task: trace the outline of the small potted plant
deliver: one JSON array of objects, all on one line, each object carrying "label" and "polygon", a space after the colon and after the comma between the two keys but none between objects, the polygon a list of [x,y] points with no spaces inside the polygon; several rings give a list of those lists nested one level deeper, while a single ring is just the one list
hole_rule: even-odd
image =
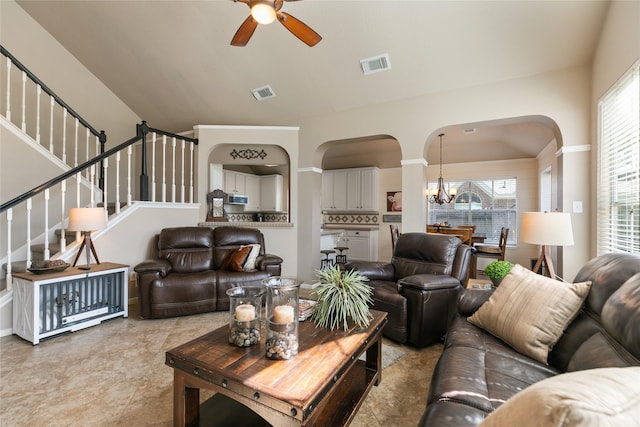
[{"label": "small potted plant", "polygon": [[342,271],[339,266],[331,266],[315,272],[322,283],[312,291],[317,301],[312,310],[310,317],[317,327],[327,327],[332,330],[338,328],[342,325],[345,331],[348,330],[350,321],[361,327],[368,327],[371,319],[369,308],[373,301],[372,296],[373,292],[370,286],[366,283],[369,279],[354,270]]},{"label": "small potted plant", "polygon": [[494,286],[498,286],[502,280],[509,272],[513,266],[513,264],[507,261],[498,260],[492,262],[486,266],[484,270],[484,274],[488,276],[491,280],[493,282]]}]

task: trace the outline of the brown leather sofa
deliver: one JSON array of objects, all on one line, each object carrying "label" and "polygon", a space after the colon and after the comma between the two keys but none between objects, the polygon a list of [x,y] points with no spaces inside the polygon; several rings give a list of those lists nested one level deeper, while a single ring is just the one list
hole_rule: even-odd
[{"label": "brown leather sofa", "polygon": [[354,269],[371,279],[369,283],[373,288],[373,309],[388,312],[388,322],[383,331],[384,336],[400,343],[409,343],[417,347],[424,347],[442,339],[446,331],[446,327],[456,310],[459,293],[469,277],[472,248],[467,245],[462,245],[458,237],[423,233],[403,233],[397,240],[391,262],[353,261],[344,266],[348,270]]},{"label": "brown leather sofa", "polygon": [[[454,318],[448,330],[443,352],[433,373],[426,409],[419,424],[420,427],[475,426],[515,395],[533,384],[566,372],[585,373],[585,369],[640,366],[640,256],[630,254],[606,254],[593,259],[583,266],[573,282],[593,281],[581,311],[568,326],[548,355],[548,366],[520,353],[496,337],[468,322],[467,318],[489,299],[492,291],[473,289],[465,289],[460,298],[458,313]],[[533,400],[526,399],[531,417],[542,416],[533,409]],[[601,407],[603,413],[616,411]],[[537,425],[549,425],[540,421]],[[580,400],[579,405],[588,406]],[[628,406],[629,400],[621,403]]]},{"label": "brown leather sofa", "polygon": [[[282,259],[278,256],[265,253],[264,235],[258,229],[230,226],[221,226],[213,229],[208,227],[188,227],[164,228],[156,238],[157,253],[155,259],[145,261],[137,265],[134,269],[137,273],[140,316],[146,319],[180,316],[229,309],[229,300],[225,290],[240,285],[260,285],[262,280],[270,276],[280,276]],[[223,263],[228,264],[233,251],[244,245],[260,244],[254,270],[250,271],[236,271],[231,268],[223,268]]]}]

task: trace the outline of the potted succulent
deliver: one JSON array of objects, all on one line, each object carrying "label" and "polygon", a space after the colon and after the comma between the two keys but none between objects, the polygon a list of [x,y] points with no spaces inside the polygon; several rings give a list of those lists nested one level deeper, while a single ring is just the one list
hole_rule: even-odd
[{"label": "potted succulent", "polygon": [[491,280],[493,282],[494,286],[498,286],[502,280],[509,272],[513,266],[513,264],[507,261],[498,260],[492,262],[486,266],[484,270],[484,274],[488,276]]},{"label": "potted succulent", "polygon": [[345,331],[348,330],[350,321],[361,327],[368,327],[371,318],[369,307],[373,303],[371,287],[367,284],[368,278],[354,270],[346,271],[341,270],[339,266],[331,266],[315,272],[322,283],[312,291],[317,301],[309,317],[317,327],[327,327],[332,330],[338,328],[342,325]]}]

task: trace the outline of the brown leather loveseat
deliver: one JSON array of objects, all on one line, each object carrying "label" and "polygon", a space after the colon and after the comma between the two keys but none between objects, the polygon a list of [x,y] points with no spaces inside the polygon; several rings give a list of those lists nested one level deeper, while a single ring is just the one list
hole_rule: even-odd
[{"label": "brown leather loveseat", "polygon": [[[479,313],[502,288],[509,275],[495,291],[465,289],[460,298],[459,309],[448,330],[443,352],[433,374],[428,395],[427,408],[418,426],[456,427],[477,426],[538,425],[561,426],[637,426],[640,418],[640,256],[632,254],[606,254],[593,259],[582,267],[572,284],[557,282],[557,286],[568,287],[591,281],[591,286],[585,290],[586,298],[575,303],[577,315],[566,316],[567,326],[558,328],[559,340],[551,344],[544,360],[540,361],[538,356],[524,354],[495,335],[467,321],[475,313]],[[514,308],[514,293],[510,293],[503,314],[517,323],[515,318],[528,308]],[[548,298],[550,310],[557,310],[567,298],[558,298],[553,295]],[[535,278],[529,281],[513,282],[531,289],[540,279]],[[548,316],[540,324],[544,329],[553,322]],[[523,304],[534,304],[529,297]]]},{"label": "brown leather loveseat", "polygon": [[462,244],[458,237],[423,233],[403,233],[397,240],[391,262],[354,261],[344,266],[348,270],[355,269],[370,279],[369,283],[373,288],[373,309],[388,312],[388,322],[383,332],[384,336],[400,343],[409,343],[417,347],[424,347],[440,340],[445,334],[447,325],[456,311],[458,296],[469,276],[472,247]]},{"label": "brown leather loveseat", "polygon": [[278,256],[265,253],[264,235],[258,229],[230,226],[221,226],[213,229],[208,227],[180,227],[163,229],[156,238],[157,253],[155,259],[145,261],[134,267],[137,274],[140,316],[147,319],[180,316],[229,309],[229,299],[226,293],[227,289],[241,285],[260,285],[262,280],[270,276],[280,276],[282,259]]}]

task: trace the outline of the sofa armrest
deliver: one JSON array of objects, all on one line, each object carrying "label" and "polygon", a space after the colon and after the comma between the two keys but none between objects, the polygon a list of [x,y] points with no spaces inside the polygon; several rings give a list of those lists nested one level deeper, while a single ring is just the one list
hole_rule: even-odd
[{"label": "sofa armrest", "polygon": [[138,273],[152,273],[156,272],[159,273],[161,277],[165,277],[171,270],[171,265],[168,260],[160,259],[155,259],[153,260],[147,260],[142,262],[135,266],[134,271]]},{"label": "sofa armrest", "polygon": [[479,307],[487,301],[493,293],[495,289],[465,289],[461,294],[458,303],[458,313],[466,317],[470,316],[477,311]]},{"label": "sofa armrest", "polygon": [[430,291],[433,290],[453,288],[460,285],[459,280],[452,276],[439,274],[417,274],[419,275],[408,276],[399,280],[398,285],[399,289],[406,288],[412,288],[418,290]]},{"label": "sofa armrest", "polygon": [[266,270],[267,266],[272,265],[278,265],[282,264],[283,260],[282,258],[276,255],[270,254],[265,254],[257,257],[256,262],[256,267],[260,270]]},{"label": "sofa armrest", "polygon": [[394,281],[395,269],[393,265],[385,262],[369,261],[350,261],[345,266],[345,270],[355,270],[372,280]]}]

